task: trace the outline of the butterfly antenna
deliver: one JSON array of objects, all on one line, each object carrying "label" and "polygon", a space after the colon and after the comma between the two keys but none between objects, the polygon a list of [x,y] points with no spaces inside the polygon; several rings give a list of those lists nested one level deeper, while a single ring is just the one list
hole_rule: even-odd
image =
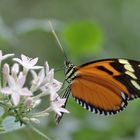
[{"label": "butterfly antenna", "polygon": [[52,32],[54,36],[55,37],[58,44],[60,48],[63,53],[64,56],[66,60],[68,60],[67,56],[63,48],[57,35],[54,29],[51,21],[48,21],[49,24]]}]

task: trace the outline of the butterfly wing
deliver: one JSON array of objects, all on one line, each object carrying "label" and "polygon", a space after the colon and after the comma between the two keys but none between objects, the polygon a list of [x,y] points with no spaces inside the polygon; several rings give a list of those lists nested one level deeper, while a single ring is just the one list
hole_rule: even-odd
[{"label": "butterfly wing", "polygon": [[140,81],[138,80],[140,77],[140,62],[131,60],[119,59],[108,59],[106,60],[102,60],[94,62],[87,63],[83,65],[78,67],[75,73],[75,77],[72,81],[70,87],[73,96],[78,103],[85,108],[91,111],[96,113],[108,115],[109,114],[115,114],[125,108],[128,100],[131,100],[135,98],[140,96]]}]

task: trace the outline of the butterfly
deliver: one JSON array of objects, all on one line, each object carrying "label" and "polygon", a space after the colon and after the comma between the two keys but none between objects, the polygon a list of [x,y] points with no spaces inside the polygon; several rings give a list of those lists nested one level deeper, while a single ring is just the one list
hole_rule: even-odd
[{"label": "butterfly", "polygon": [[99,114],[110,115],[115,114],[121,111],[127,106],[128,102],[129,101],[134,99],[140,97],[140,62],[134,60],[122,59],[115,59],[111,58],[113,59],[105,59],[96,61],[92,61],[84,64],[80,66],[76,66],[69,62],[70,61],[65,61],[65,78],[69,85],[65,93],[66,95],[70,93],[71,93],[74,98],[78,104],[79,104],[86,109],[92,112]]},{"label": "butterfly", "polygon": [[[66,106],[67,101],[70,94],[74,97],[75,101],[79,104],[84,108],[88,110],[97,114],[110,115],[116,114],[117,113],[121,111],[127,106],[128,102],[129,101],[134,99],[140,97],[140,62],[138,61],[126,59],[116,58],[106,59],[94,61],[89,62],[79,66],[77,66],[70,62],[67,57],[56,35],[53,28],[52,27],[53,34],[54,34],[61,49],[65,57],[64,63],[65,65],[65,81],[67,81],[68,85],[63,96],[66,100],[64,107]],[[60,121],[61,117],[58,117],[57,120]]]}]

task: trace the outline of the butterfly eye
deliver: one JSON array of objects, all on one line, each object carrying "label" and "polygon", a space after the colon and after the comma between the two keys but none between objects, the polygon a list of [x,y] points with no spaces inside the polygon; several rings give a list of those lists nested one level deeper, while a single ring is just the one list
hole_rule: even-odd
[{"label": "butterfly eye", "polygon": [[68,61],[64,61],[65,68],[66,66],[67,68],[70,62]]},{"label": "butterfly eye", "polygon": [[65,67],[70,68],[74,66],[70,61],[65,61],[64,63]]}]

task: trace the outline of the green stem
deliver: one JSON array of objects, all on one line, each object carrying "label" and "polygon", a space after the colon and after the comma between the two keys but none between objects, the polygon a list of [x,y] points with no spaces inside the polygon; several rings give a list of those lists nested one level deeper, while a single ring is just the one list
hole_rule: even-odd
[{"label": "green stem", "polygon": [[48,113],[52,111],[52,109],[53,108],[49,107],[48,108],[44,110],[34,114],[36,115],[40,115],[46,113]]},{"label": "green stem", "polygon": [[26,125],[39,135],[46,139],[47,140],[51,140],[48,136],[43,133],[32,125],[31,123],[29,124],[24,121],[22,122]]},{"label": "green stem", "polygon": [[34,100],[38,99],[46,95],[47,94],[43,94],[43,92],[39,94],[33,97],[32,96],[33,100]]}]

